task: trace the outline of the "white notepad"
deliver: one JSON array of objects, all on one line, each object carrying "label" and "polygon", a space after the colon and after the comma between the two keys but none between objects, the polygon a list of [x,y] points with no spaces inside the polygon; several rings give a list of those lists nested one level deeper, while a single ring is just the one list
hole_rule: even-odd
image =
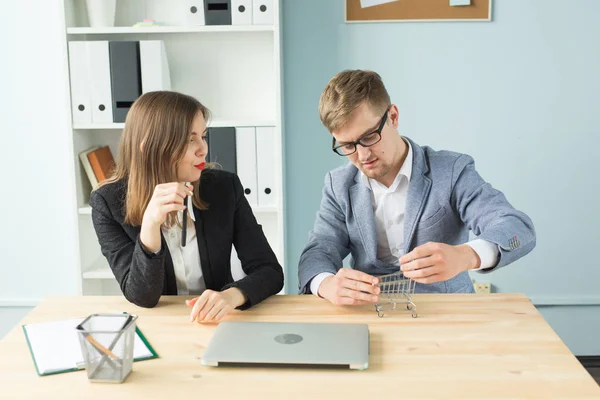
[{"label": "white notepad", "polygon": [[[48,375],[79,370],[85,368],[83,356],[76,328],[85,318],[22,325],[38,375]],[[159,357],[138,328],[136,326],[136,334],[134,340],[134,362]]]}]

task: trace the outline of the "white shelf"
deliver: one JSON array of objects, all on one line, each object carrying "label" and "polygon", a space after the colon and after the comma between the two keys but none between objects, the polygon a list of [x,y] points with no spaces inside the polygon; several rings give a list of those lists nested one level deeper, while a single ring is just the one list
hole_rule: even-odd
[{"label": "white shelf", "polygon": [[274,31],[274,25],[250,25],[246,26],[220,25],[214,26],[166,26],[144,27],[105,27],[101,28],[81,27],[73,27],[67,28],[67,34],[74,35],[103,34],[136,34],[159,33],[200,33],[223,32],[270,32]]},{"label": "white shelf", "polygon": [[[263,213],[261,214],[270,213],[277,213],[281,211],[276,207],[253,207],[252,209],[254,213]],[[91,208],[88,204],[78,209],[78,213],[81,215],[91,215]]]},{"label": "white shelf", "polygon": [[88,205],[81,207],[78,209],[78,213],[81,215],[91,215],[91,207]]},{"label": "white shelf", "polygon": [[97,123],[87,123],[85,124],[79,123],[73,125],[73,129],[84,130],[98,130],[119,129],[123,129],[125,125],[124,123],[101,123],[103,124]]},{"label": "white shelf", "polygon": [[[209,122],[209,127],[219,128],[220,127],[245,127],[268,126],[276,126],[275,121],[269,120],[259,120],[255,121],[241,120],[238,121],[234,120],[214,120]],[[121,130],[125,127],[125,123],[106,123],[102,124],[94,123],[90,123],[82,124],[73,124],[73,129],[82,130]]]},{"label": "white shelf", "polygon": [[94,263],[88,271],[82,273],[83,279],[104,279],[108,280],[111,279],[115,279],[114,275],[111,270],[104,258],[100,258]]}]

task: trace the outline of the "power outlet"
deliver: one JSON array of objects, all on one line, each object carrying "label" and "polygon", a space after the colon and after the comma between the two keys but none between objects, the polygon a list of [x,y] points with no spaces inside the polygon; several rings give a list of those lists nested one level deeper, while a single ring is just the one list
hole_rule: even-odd
[{"label": "power outlet", "polygon": [[491,292],[491,284],[489,283],[475,282],[473,282],[474,288],[476,293],[490,294]]}]

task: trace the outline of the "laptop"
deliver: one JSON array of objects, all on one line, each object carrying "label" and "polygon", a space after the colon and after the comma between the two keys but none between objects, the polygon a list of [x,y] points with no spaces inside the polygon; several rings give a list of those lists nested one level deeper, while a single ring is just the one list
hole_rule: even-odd
[{"label": "laptop", "polygon": [[265,322],[221,322],[217,328],[201,360],[201,364],[207,366],[277,366],[336,367],[363,370],[368,368],[369,352],[369,330],[366,324],[301,323]]}]

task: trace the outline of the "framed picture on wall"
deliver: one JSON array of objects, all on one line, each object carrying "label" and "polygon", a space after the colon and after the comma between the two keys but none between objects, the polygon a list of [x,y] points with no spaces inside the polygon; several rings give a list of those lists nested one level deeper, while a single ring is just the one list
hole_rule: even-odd
[{"label": "framed picture on wall", "polygon": [[346,23],[367,22],[391,22],[458,21],[491,21],[492,0],[345,0],[345,19]]}]

